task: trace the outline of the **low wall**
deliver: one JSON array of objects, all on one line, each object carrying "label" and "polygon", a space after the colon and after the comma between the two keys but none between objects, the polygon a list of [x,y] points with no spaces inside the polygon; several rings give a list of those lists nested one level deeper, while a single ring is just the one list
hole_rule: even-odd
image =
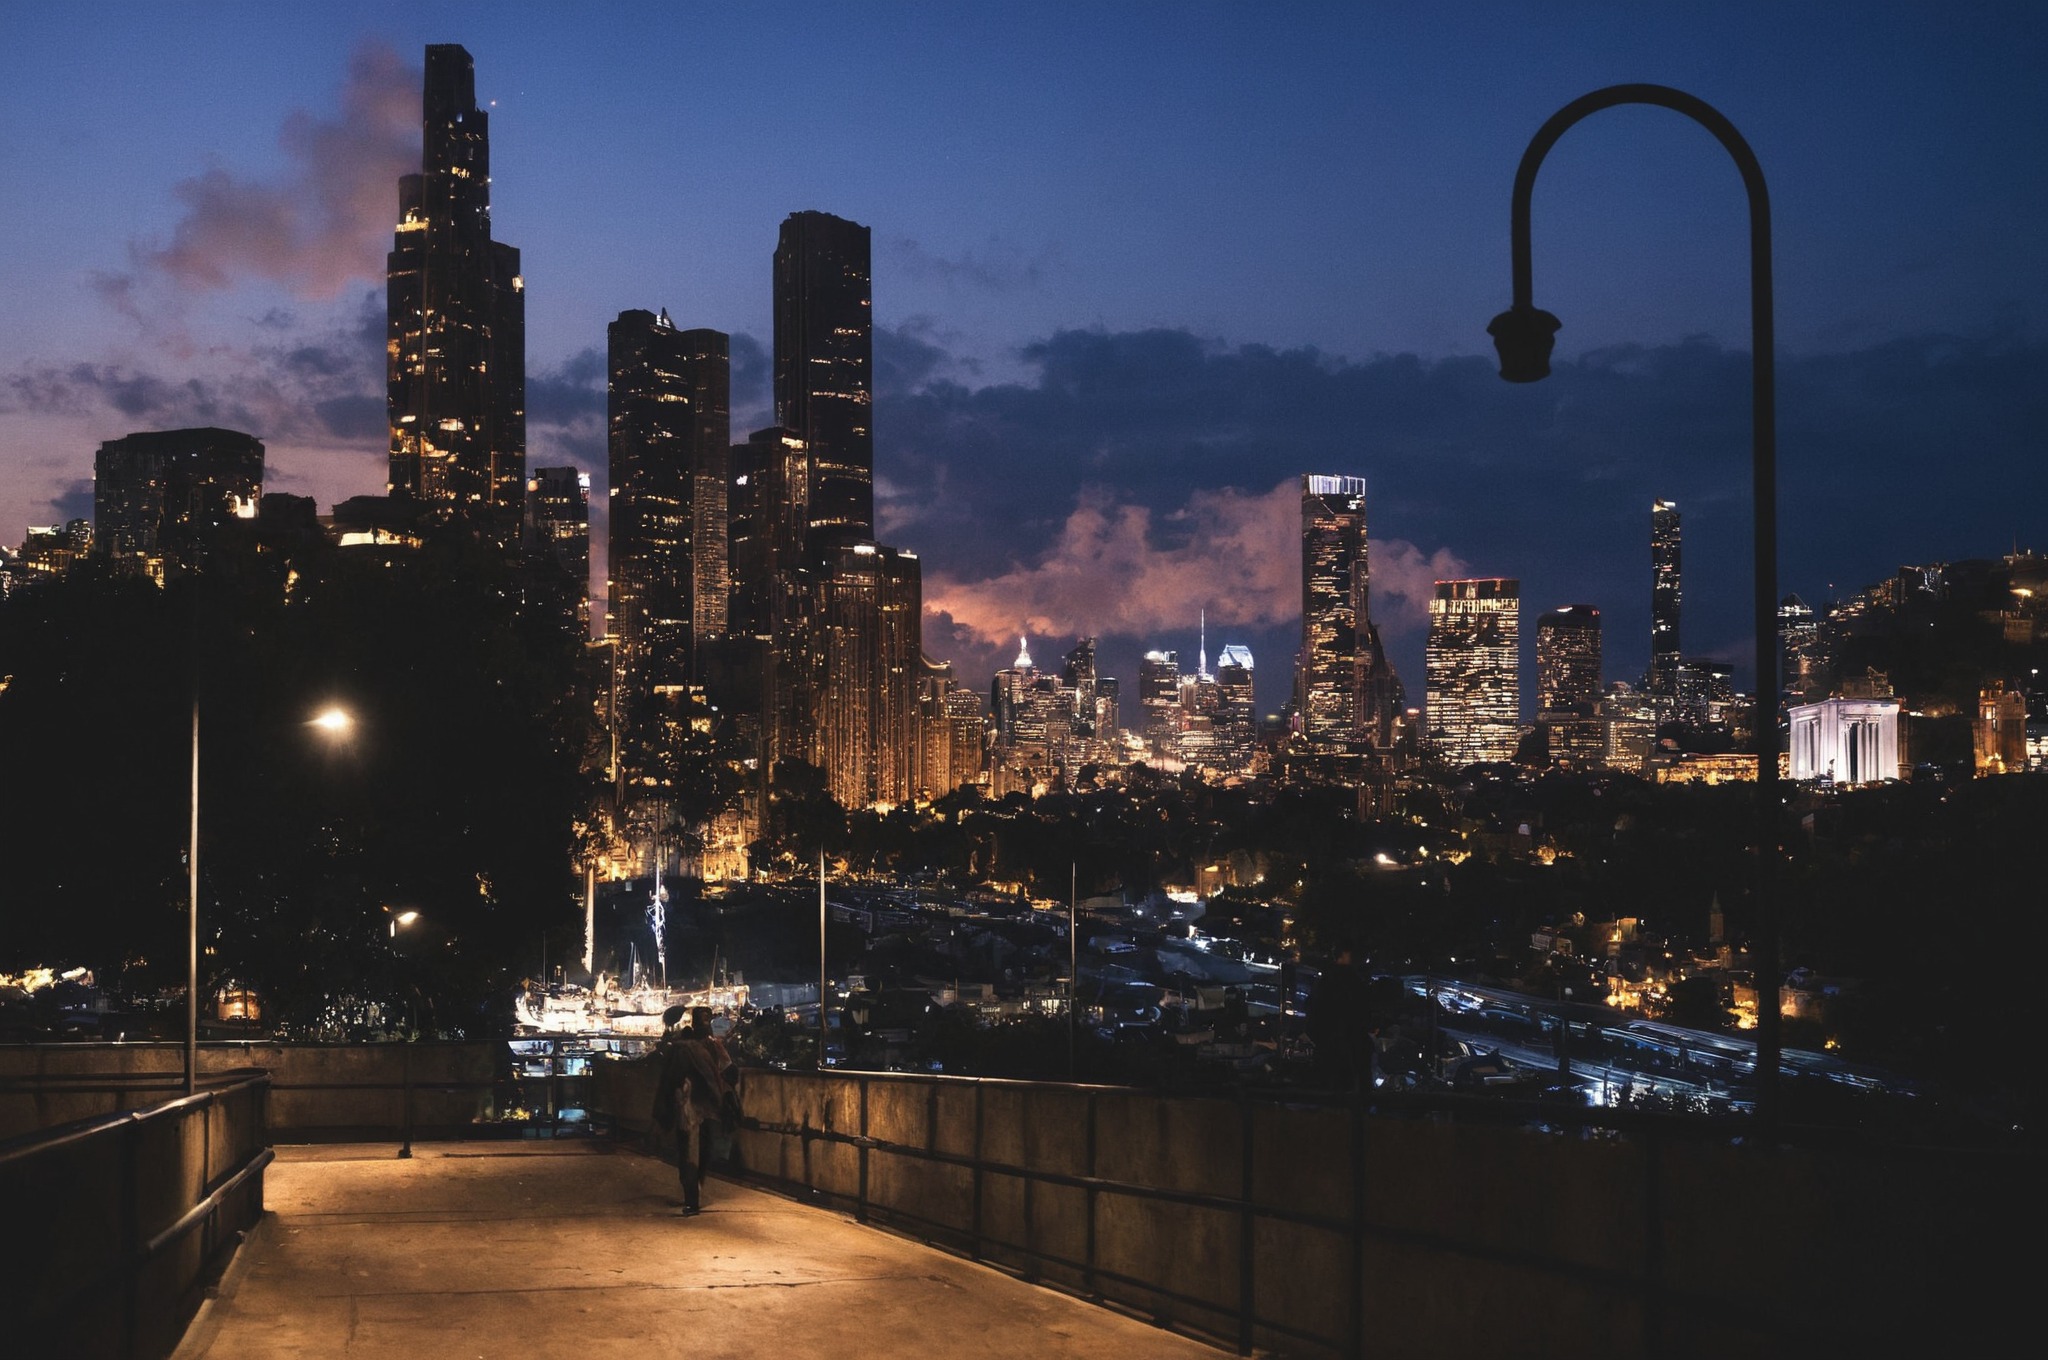
[{"label": "low wall", "polygon": [[[285,1044],[235,1042],[202,1044],[197,1053],[202,1080],[233,1070],[259,1068],[270,1072],[269,1126],[276,1141],[402,1139],[409,1121],[413,1137],[423,1139],[463,1137],[494,1112],[493,1093],[503,1080],[508,1055],[504,1043]],[[85,1118],[148,1107],[183,1091],[183,1046],[175,1043],[68,1043],[0,1046],[0,1139]]]},{"label": "low wall", "polygon": [[163,1102],[149,1109],[67,1124],[0,1144],[0,1204],[7,1206],[0,1256],[0,1317],[5,1319],[7,1353],[28,1356],[108,1356],[146,1360],[171,1354],[210,1283],[263,1210],[262,1171],[271,1158],[264,1119],[267,1078],[260,1072],[227,1077],[216,1089]]},{"label": "low wall", "polygon": [[[1819,1134],[1771,1147],[1747,1145],[1741,1127],[1652,1120],[1560,1127],[1557,1112],[1512,1114],[1495,1104],[1393,1115],[1343,1107],[1172,1097],[1125,1089],[888,1074],[748,1071],[735,1171],[833,1200],[863,1217],[1038,1279],[1238,1346],[1290,1355],[1707,1357],[1878,1352],[1913,1343],[1948,1350],[2014,1316],[2019,1256],[1985,1227],[1990,1209],[2034,1177],[2021,1155],[1891,1148]],[[592,1100],[624,1130],[645,1126],[653,1087],[651,1062],[604,1065]]]}]

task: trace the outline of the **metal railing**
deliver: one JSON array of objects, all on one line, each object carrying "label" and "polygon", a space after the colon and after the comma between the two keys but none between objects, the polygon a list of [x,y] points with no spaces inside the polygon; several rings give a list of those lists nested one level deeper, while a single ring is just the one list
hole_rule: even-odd
[{"label": "metal railing", "polygon": [[[1598,1332],[1601,1350],[1646,1356],[1690,1353],[1693,1320],[1713,1319],[1715,1336],[1771,1339],[1762,1347],[1878,1348],[1885,1338],[1936,1326],[1936,1309],[1904,1301],[1905,1280],[1864,1231],[1811,1222],[1775,1272],[1730,1255],[1719,1198],[1755,1205],[1792,1190],[1847,1216],[1904,1186],[1897,1202],[1938,1222],[1949,1196],[1982,1190],[2012,1173],[2012,1159],[1890,1148],[1824,1132],[1764,1149],[1744,1143],[1750,1122],[1682,1120],[1444,1096],[1369,1105],[1314,1096],[1177,1097],[1121,1088],[868,1072],[791,1073],[751,1070],[732,1172],[1023,1275],[1238,1349],[1352,1356],[1419,1345],[1444,1354],[1483,1352],[1483,1345],[1429,1334],[1415,1294],[1440,1290],[1434,1314],[1540,1313],[1552,1341]],[[1850,1306],[1824,1283],[1851,1279],[1859,1298],[1893,1301],[1891,1314]],[[1834,1258],[1809,1267],[1807,1252]],[[1965,1273],[1951,1261],[1941,1280]]]},{"label": "metal railing", "polygon": [[262,1172],[271,1160],[265,1116],[269,1079],[261,1070],[219,1074],[212,1088],[139,1110],[64,1125],[0,1143],[0,1201],[8,1208],[7,1263],[0,1271],[0,1315],[8,1319],[9,1343],[26,1355],[106,1355],[148,1360],[171,1353],[204,1293],[262,1211]]}]

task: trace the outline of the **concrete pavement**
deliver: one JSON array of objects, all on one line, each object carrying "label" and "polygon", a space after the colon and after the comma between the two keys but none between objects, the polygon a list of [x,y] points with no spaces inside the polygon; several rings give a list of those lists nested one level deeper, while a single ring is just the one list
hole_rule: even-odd
[{"label": "concrete pavement", "polygon": [[1032,1357],[1211,1359],[1225,1352],[852,1221],[843,1215],[715,1179],[706,1186],[704,1213],[685,1220],[673,1167],[606,1143],[423,1143],[412,1160],[398,1160],[389,1144],[280,1147],[266,1175],[266,1216],[185,1338],[175,1360],[264,1360],[268,1357],[430,1357],[435,1360],[621,1356],[759,1360],[763,1357]]}]

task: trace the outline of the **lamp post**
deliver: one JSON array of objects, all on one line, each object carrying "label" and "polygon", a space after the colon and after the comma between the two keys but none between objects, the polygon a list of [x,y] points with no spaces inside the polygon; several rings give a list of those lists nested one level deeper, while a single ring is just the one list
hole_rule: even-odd
[{"label": "lamp post", "polygon": [[[200,701],[195,693],[192,704],[188,856],[188,909],[187,1006],[184,1063],[184,1085],[187,1096],[197,1093],[198,976],[199,938]],[[345,709],[329,706],[308,723],[331,738],[340,738],[353,727],[353,718]]]},{"label": "lamp post", "polygon": [[1774,343],[1769,200],[1762,169],[1746,140],[1720,112],[1691,94],[1658,85],[1628,83],[1594,91],[1565,106],[1540,127],[1524,153],[1514,182],[1511,217],[1513,306],[1488,324],[1501,359],[1500,376],[1511,382],[1533,382],[1548,376],[1558,318],[1532,304],[1530,203],[1537,171],[1550,149],[1569,128],[1593,113],[1621,104],[1649,104],[1682,113],[1708,130],[1731,155],[1744,181],[1750,212],[1753,391],[1753,586],[1756,675],[1755,750],[1757,758],[1757,944],[1755,970],[1758,1001],[1757,1116],[1768,1129],[1778,1116],[1780,1037],[1778,982],[1780,926],[1775,888],[1778,833],[1776,540]]}]

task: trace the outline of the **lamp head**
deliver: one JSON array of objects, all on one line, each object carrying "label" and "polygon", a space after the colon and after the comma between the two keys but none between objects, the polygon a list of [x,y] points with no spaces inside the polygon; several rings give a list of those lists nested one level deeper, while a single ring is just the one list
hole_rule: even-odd
[{"label": "lamp head", "polygon": [[354,722],[353,716],[346,710],[339,707],[329,707],[320,713],[311,720],[311,725],[331,736],[340,736],[350,731]]},{"label": "lamp head", "polygon": [[1509,382],[1524,383],[1537,381],[1549,376],[1555,334],[1562,325],[1552,313],[1530,306],[1517,306],[1496,316],[1487,326],[1500,357],[1500,376]]}]

